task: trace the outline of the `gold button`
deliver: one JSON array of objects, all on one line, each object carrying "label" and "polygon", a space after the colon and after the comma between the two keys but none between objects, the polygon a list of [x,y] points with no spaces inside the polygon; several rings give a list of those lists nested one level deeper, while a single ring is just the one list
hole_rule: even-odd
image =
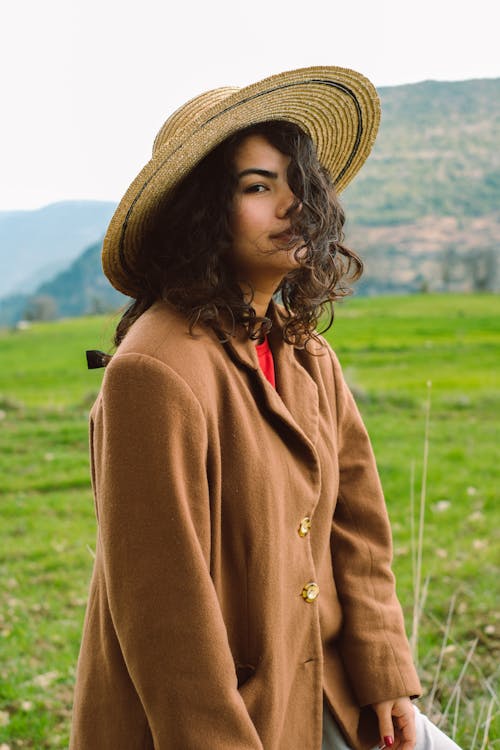
[{"label": "gold button", "polygon": [[304,517],[300,522],[299,529],[298,527],[298,532],[299,536],[304,537],[308,534],[311,527],[311,519],[308,517]]},{"label": "gold button", "polygon": [[302,596],[306,602],[311,603],[318,597],[319,593],[319,585],[315,582],[308,582],[304,587],[302,591]]}]

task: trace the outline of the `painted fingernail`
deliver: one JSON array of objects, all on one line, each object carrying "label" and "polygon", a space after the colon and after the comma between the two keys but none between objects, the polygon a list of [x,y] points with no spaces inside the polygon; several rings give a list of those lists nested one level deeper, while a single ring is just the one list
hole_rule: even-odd
[{"label": "painted fingernail", "polygon": [[385,746],[389,747],[393,745],[394,744],[394,740],[392,736],[385,736],[383,737],[385,745]]}]

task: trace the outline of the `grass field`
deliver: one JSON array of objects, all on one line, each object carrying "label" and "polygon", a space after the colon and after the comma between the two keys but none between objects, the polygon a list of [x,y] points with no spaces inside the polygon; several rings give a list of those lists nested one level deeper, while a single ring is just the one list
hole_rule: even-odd
[{"label": "grass field", "polygon": [[[419,624],[418,666],[427,692],[421,703],[466,748],[500,747],[498,688],[500,645],[500,598],[498,478],[498,393],[500,297],[490,296],[422,296],[350,300],[338,306],[334,328],[327,335],[341,360],[371,434],[393,522],[398,589],[411,632],[413,615],[412,519],[418,516],[422,480],[426,402],[431,398],[422,575],[423,604]],[[0,573],[0,749],[67,747],[73,682],[95,538],[95,527],[87,458],[87,414],[101,381],[103,370],[87,371],[84,354],[86,348],[108,349],[116,318],[89,318],[34,325],[26,331],[0,332],[0,488],[1,494]],[[442,639],[451,602],[453,610],[444,644]]]}]

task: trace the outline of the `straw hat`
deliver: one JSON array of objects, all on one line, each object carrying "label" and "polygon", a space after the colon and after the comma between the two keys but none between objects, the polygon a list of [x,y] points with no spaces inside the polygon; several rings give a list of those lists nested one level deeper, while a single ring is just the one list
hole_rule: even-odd
[{"label": "straw hat", "polygon": [[379,99],[373,84],[358,72],[338,67],[312,67],[278,74],[243,88],[222,88],[206,92],[188,102],[171,115],[160,130],[154,142],[152,157],[132,183],[120,203],[110,223],[104,240],[102,258],[104,272],[115,288],[132,297],[139,293],[133,272],[145,233],[154,223],[160,209],[173,188],[208,152],[236,131],[258,122],[280,119],[295,123],[310,135],[315,145],[320,163],[330,172],[338,192],[344,189],[357,173],[369,155],[377,133],[380,117]]}]

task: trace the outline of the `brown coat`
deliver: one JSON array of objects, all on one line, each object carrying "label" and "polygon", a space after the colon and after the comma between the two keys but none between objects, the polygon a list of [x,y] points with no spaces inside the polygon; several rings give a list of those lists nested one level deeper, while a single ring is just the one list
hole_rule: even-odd
[{"label": "brown coat", "polygon": [[[270,337],[275,360],[277,391],[268,383],[259,367],[254,344],[242,332],[228,343],[221,343],[213,331],[199,329],[197,338],[189,336],[185,320],[164,303],[157,303],[135,323],[105,372],[102,391],[91,413],[92,477],[98,522],[96,557],[77,673],[71,750],[321,750],[323,691],[353,749],[369,748],[379,739],[368,703],[421,691],[412,663],[390,567],[391,541],[384,501],[368,437],[333,352],[326,345],[319,357],[283,343],[276,315]],[[306,601],[302,588],[312,582],[319,584],[319,597]]]}]

